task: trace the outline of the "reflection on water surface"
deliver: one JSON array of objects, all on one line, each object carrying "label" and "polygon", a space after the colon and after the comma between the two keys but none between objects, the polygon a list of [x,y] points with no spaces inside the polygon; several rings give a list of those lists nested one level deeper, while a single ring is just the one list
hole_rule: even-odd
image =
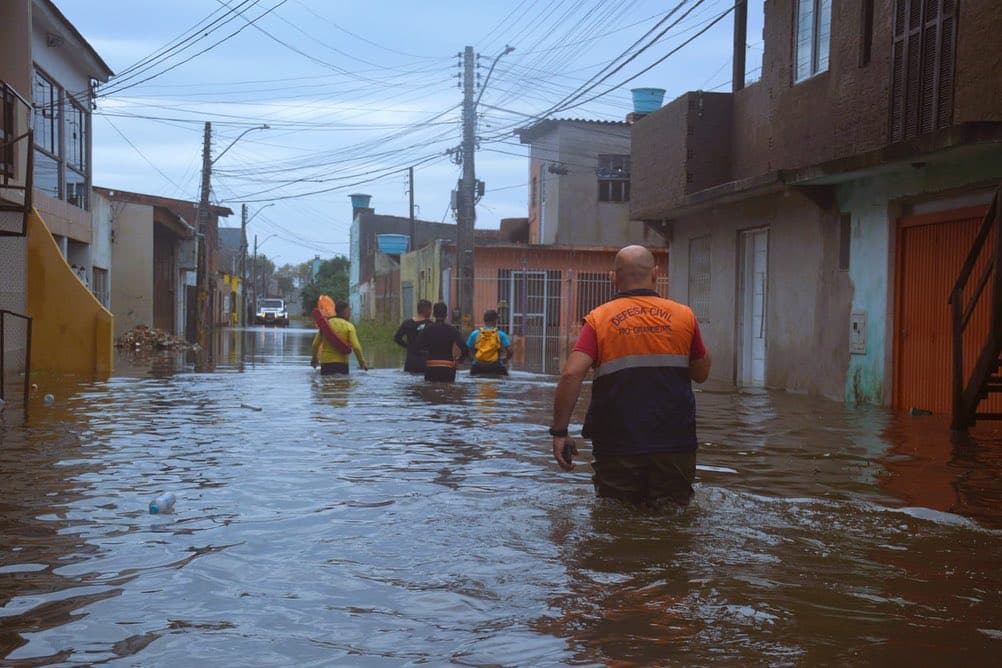
[{"label": "reflection on water surface", "polygon": [[[8,413],[0,426],[0,471],[6,487],[0,510],[0,656],[9,665],[68,663],[139,665],[367,665],[423,662],[502,665],[767,663],[771,664],[930,663],[963,660],[985,664],[997,657],[1002,637],[1000,440],[992,430],[974,435],[975,445],[953,449],[940,418],[915,418],[778,393],[699,392],[701,450],[695,502],[685,511],[652,516],[593,498],[587,465],[567,475],[550,463],[546,433],[555,378],[519,371],[511,377],[432,386],[389,367],[341,378],[319,377],[308,367],[310,331],[257,329],[225,333],[210,359],[176,355],[120,360],[116,378],[97,382],[47,379],[58,401],[49,408],[36,396],[26,423]],[[145,506],[162,489],[178,495],[175,514],[151,517]]]}]

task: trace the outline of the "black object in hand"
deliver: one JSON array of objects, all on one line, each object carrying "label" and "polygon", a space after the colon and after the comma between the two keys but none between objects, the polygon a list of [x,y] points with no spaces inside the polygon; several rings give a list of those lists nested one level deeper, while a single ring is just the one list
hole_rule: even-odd
[{"label": "black object in hand", "polygon": [[562,451],[562,457],[568,464],[572,463],[572,457],[574,450],[574,444],[570,441],[566,441]]}]

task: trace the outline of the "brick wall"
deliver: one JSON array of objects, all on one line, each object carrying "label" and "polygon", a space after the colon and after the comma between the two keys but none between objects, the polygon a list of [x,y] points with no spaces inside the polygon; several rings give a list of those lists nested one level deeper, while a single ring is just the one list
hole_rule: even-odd
[{"label": "brick wall", "polygon": [[[703,94],[704,116],[693,118],[692,107],[698,93],[688,93],[633,125],[633,215],[637,218],[657,218],[681,204],[685,195],[733,180],[743,180],[781,170],[793,170],[878,149],[889,143],[894,0],[872,2],[874,10],[870,60],[861,62],[863,34],[862,9],[864,0],[843,0],[833,3],[829,69],[809,79],[794,83],[793,46],[796,0],[770,0],[765,3],[765,46],[761,79],[735,94]],[[958,0],[953,124],[974,121],[1002,121],[1002,1],[997,0]],[[732,122],[729,133],[725,127],[729,114]]]},{"label": "brick wall", "polygon": [[998,0],[960,0],[958,5],[959,15],[957,25],[958,30],[954,98],[954,123],[974,121],[989,121],[1002,122],[1002,3]]}]

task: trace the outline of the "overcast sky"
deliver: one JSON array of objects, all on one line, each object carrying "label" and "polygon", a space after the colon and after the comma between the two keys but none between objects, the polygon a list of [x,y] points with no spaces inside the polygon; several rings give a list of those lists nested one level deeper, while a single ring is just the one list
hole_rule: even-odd
[{"label": "overcast sky", "polygon": [[[482,94],[476,172],[488,188],[477,208],[477,228],[496,228],[501,218],[527,216],[528,152],[510,132],[562,102],[551,117],[620,120],[631,110],[630,87],[667,88],[666,102],[689,90],[729,90],[733,15],[728,15],[672,55],[667,55],[726,11],[734,0],[489,0],[429,2],[304,0],[55,0],[57,5],[118,75],[102,87],[94,120],[94,184],[103,187],[198,200],[203,122],[213,122],[213,199],[236,212],[223,226],[240,226],[239,208],[246,201],[250,210],[249,240],[279,265],[347,253],[351,211],[348,193],[369,192],[376,212],[408,216],[406,168],[415,164],[415,198],[422,220],[455,222],[447,206],[461,168],[444,153],[461,140],[457,55],[468,44],[481,54],[481,77],[507,43],[516,51],[502,58]],[[757,79],[761,63],[761,2],[750,2],[747,67],[749,79]],[[247,133],[222,156],[217,157],[243,130],[263,124],[272,127]],[[603,82],[582,94],[579,89],[595,76]],[[610,71],[638,52],[633,59],[610,76]],[[664,62],[627,81],[664,57]]]}]

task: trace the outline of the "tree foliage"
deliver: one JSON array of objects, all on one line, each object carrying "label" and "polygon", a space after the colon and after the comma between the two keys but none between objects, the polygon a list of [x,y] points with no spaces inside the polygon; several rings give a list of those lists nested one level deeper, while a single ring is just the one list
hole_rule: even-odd
[{"label": "tree foliage", "polygon": [[[344,256],[336,256],[327,260],[321,261],[318,273],[313,281],[303,286],[301,294],[303,313],[310,313],[316,306],[318,297],[322,294],[326,294],[335,300],[347,300],[349,280],[350,260]],[[312,262],[306,264],[313,265]]]}]

